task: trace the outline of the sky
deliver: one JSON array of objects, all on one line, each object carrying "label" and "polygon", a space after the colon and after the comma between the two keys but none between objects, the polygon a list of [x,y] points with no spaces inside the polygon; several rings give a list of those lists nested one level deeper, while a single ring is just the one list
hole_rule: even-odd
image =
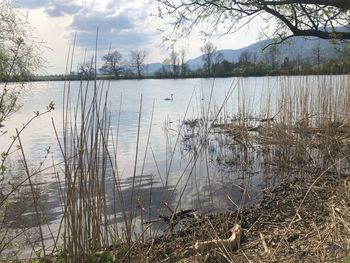
[{"label": "sky", "polygon": [[[28,15],[29,22],[33,29],[33,35],[36,41],[42,43],[42,56],[46,61],[45,66],[39,74],[64,74],[68,53],[76,35],[74,55],[75,70],[77,64],[83,61],[85,56],[87,60],[91,60],[92,53],[95,48],[97,26],[99,28],[98,43],[98,56],[100,65],[102,56],[107,53],[109,49],[117,50],[123,55],[124,59],[128,59],[130,52],[137,49],[143,50],[147,52],[146,63],[162,62],[169,54],[169,44],[162,41],[171,32],[172,27],[168,19],[162,19],[157,16],[159,3],[149,0],[20,0],[16,0],[15,5],[22,12]],[[257,41],[259,33],[258,28],[259,20],[245,27],[236,33],[219,37],[211,37],[210,41],[219,49],[237,49],[251,44]],[[186,59],[190,59],[201,55],[200,48],[208,40],[195,31],[189,37],[178,39],[175,44],[175,50],[186,49]]]}]

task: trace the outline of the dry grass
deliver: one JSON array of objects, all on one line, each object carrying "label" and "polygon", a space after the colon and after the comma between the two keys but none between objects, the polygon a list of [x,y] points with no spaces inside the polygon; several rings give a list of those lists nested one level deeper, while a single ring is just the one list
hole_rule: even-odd
[{"label": "dry grass", "polygon": [[[345,178],[339,179],[328,173],[324,178],[320,178],[314,185],[315,177],[311,175],[306,179],[296,179],[282,183],[279,187],[267,191],[265,197],[256,207],[244,209],[238,213],[228,211],[222,214],[206,215],[200,220],[188,222],[183,230],[173,235],[165,236],[157,240],[157,244],[152,251],[153,258],[150,262],[341,262],[348,255],[350,247],[350,237],[349,218],[350,214],[348,201],[350,188],[349,179]],[[236,222],[239,217],[244,230],[240,248],[233,253],[219,249],[208,250],[191,257],[185,257],[186,251],[195,240],[212,240],[216,237],[227,238],[230,234],[229,230]],[[302,201],[302,206],[298,209]]]},{"label": "dry grass", "polygon": [[[257,163],[262,167],[264,174],[270,174],[285,182],[273,190],[266,189],[262,202],[255,208],[242,210],[239,214],[214,216],[209,225],[203,224],[190,235],[187,245],[201,239],[209,240],[219,236],[224,238],[227,231],[239,220],[246,231],[242,247],[233,256],[221,251],[204,253],[199,259],[191,258],[184,261],[211,262],[340,262],[349,252],[349,210],[346,203],[348,191],[349,159],[350,150],[349,146],[350,130],[348,118],[349,101],[349,81],[347,76],[342,76],[343,82],[333,82],[332,78],[322,77],[316,79],[317,89],[310,89],[303,78],[298,80],[287,78],[281,79],[280,92],[281,96],[274,111],[270,106],[271,98],[269,94],[265,103],[266,107],[256,116],[252,116],[253,111],[244,105],[244,97],[240,106],[241,111],[233,116],[222,116],[212,123],[212,140],[220,149],[216,157],[220,165],[234,166],[241,170],[250,169]],[[188,129],[184,136],[185,148],[192,149],[191,143],[202,140],[197,138],[201,136],[196,127],[200,129],[203,118],[188,122]],[[167,261],[174,262],[178,260],[169,256]],[[224,218],[222,223],[213,222],[219,218]],[[178,256],[179,253],[173,251],[169,254]],[[173,250],[165,245],[164,251]],[[186,243],[179,235],[180,243]],[[213,235],[212,225],[215,230]]]},{"label": "dry grass", "polygon": [[[231,115],[226,105],[232,93],[227,95],[223,103],[212,111],[210,105],[201,107],[202,117],[196,120],[185,122],[185,132],[177,135],[176,144],[168,161],[170,166],[176,148],[182,135],[182,146],[186,145],[191,153],[186,169],[182,172],[173,192],[179,191],[178,200],[172,206],[168,221],[171,225],[168,232],[161,236],[157,236],[157,230],[149,231],[152,225],[145,224],[145,216],[141,206],[147,202],[136,193],[137,164],[140,159],[138,150],[139,132],[135,152],[135,166],[131,180],[131,193],[125,201],[117,166],[117,142],[111,131],[107,92],[95,80],[86,86],[82,83],[77,101],[70,101],[70,87],[68,82],[65,93],[62,134],[57,133],[64,162],[59,166],[63,173],[56,173],[63,210],[62,222],[58,234],[54,237],[55,247],[48,253],[60,251],[64,262],[86,262],[99,251],[104,251],[124,262],[339,262],[349,254],[350,219],[349,202],[350,194],[348,174],[350,126],[347,112],[350,107],[349,82],[334,83],[326,77],[323,81],[318,79],[318,89],[306,89],[307,78],[298,80],[282,77],[277,103],[272,102],[273,96],[268,94],[258,115],[252,117],[253,111],[244,99],[238,102],[239,111]],[[237,205],[238,209],[214,214],[205,214],[177,220],[177,226],[173,228],[187,184],[191,178],[200,154],[209,154],[208,148],[213,140],[218,154],[215,159],[221,164],[235,166],[244,171],[258,165],[282,182],[277,187],[265,189],[264,196],[257,206],[244,209],[244,198],[248,189],[242,189],[242,203]],[[244,230],[239,249],[233,252],[223,247],[209,248],[194,256],[189,256],[188,250],[195,244],[207,244],[217,240],[229,240],[234,224],[240,224]],[[134,230],[138,223],[142,229],[141,234],[135,234]],[[141,99],[139,121],[139,129],[142,109]],[[185,181],[184,188],[180,187],[180,180]],[[109,194],[108,188],[112,189],[112,201]],[[169,177],[169,166],[164,177]],[[150,232],[147,240],[145,232]]]}]

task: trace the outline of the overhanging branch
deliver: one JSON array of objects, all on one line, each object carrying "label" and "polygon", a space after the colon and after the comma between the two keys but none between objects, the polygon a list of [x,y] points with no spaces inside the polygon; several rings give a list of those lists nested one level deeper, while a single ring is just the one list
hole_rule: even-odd
[{"label": "overhanging branch", "polygon": [[348,0],[289,0],[273,1],[269,1],[259,0],[260,3],[264,5],[275,6],[287,5],[292,4],[303,4],[318,5],[322,5],[335,7],[337,8],[350,10],[350,1]]}]

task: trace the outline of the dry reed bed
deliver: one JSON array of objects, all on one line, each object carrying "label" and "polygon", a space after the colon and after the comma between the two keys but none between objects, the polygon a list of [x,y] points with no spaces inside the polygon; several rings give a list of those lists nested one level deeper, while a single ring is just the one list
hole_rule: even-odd
[{"label": "dry reed bed", "polygon": [[[350,105],[349,88],[349,76],[344,76],[341,81],[335,82],[330,78],[316,78],[316,89],[310,89],[310,85],[306,85],[307,78],[302,78],[297,82],[288,78],[282,79],[279,92],[281,96],[274,110],[266,102],[266,107],[256,116],[244,105],[240,106],[241,111],[232,116],[225,114],[212,122],[208,144],[213,143],[221,148],[221,152],[240,152],[243,157],[223,162],[227,165],[241,166],[244,170],[258,160],[253,155],[259,153],[258,161],[273,169],[267,170],[277,176],[280,170],[286,181],[272,191],[267,189],[263,200],[256,208],[243,209],[238,217],[237,213],[213,216],[212,220],[208,220],[199,227],[190,227],[188,244],[174,251],[170,246],[163,246],[168,258],[164,262],[175,262],[190,243],[200,239],[211,239],[217,236],[224,237],[237,219],[241,218],[245,236],[242,247],[234,254],[219,249],[201,255],[197,258],[184,259],[185,262],[339,262],[345,259],[350,250],[349,233],[349,205],[347,201],[349,190],[349,165],[350,149],[349,145],[350,131],[348,110]],[[188,122],[184,137],[185,148],[191,150],[191,144],[204,140],[200,131],[204,121],[200,118]],[[219,153],[215,159],[219,164],[223,163]],[[179,243],[187,243],[180,234]],[[271,99],[269,94],[267,101]]]},{"label": "dry reed bed", "polygon": [[[310,78],[292,78],[286,77],[280,78],[278,87],[272,87],[268,93],[263,93],[258,104],[250,102],[250,98],[239,97],[244,87],[237,86],[238,91],[234,103],[238,111],[233,113],[221,112],[219,116],[211,117],[209,123],[211,128],[208,135],[201,132],[207,124],[207,116],[192,120],[188,120],[183,135],[184,148],[191,150],[195,144],[209,139],[207,143],[212,145],[222,151],[243,151],[245,156],[244,161],[249,163],[257,152],[262,152],[261,159],[270,159],[267,164],[278,166],[310,165],[318,171],[325,169],[339,159],[349,154],[350,130],[350,117],[348,113],[350,108],[349,83],[349,76],[342,76],[337,79],[325,76]],[[216,159],[222,158],[219,153]],[[315,85],[309,85],[311,81]],[[224,162],[233,163],[226,160]]]},{"label": "dry reed bed", "polygon": [[[195,166],[200,151],[207,151],[210,144],[207,139],[216,141],[219,148],[230,147],[243,157],[233,163],[243,169],[252,164],[253,155],[258,151],[264,165],[286,170],[287,180],[272,191],[266,188],[265,197],[259,206],[250,209],[241,207],[239,211],[208,215],[181,221],[180,231],[171,231],[161,237],[157,236],[159,232],[146,225],[142,207],[143,199],[136,192],[137,165],[140,159],[138,148],[135,149],[135,167],[131,184],[131,191],[127,201],[123,195],[116,162],[118,131],[115,137],[110,128],[110,113],[108,108],[107,83],[99,84],[95,81],[81,84],[77,101],[71,101],[70,83],[66,83],[64,101],[63,128],[55,127],[64,163],[56,166],[57,182],[63,213],[60,229],[53,238],[54,246],[47,249],[41,235],[41,251],[36,249],[37,256],[45,255],[48,260],[70,262],[90,262],[99,251],[107,250],[108,254],[123,262],[175,262],[181,260],[191,262],[282,262],[299,262],[305,258],[307,262],[331,261],[345,257],[349,247],[349,211],[347,199],[350,193],[348,179],[338,179],[348,173],[348,157],[350,153],[348,139],[350,135],[348,113],[350,106],[349,81],[342,76],[343,82],[334,83],[333,78],[316,78],[317,89],[309,90],[308,78],[281,78],[277,98],[271,92],[262,101],[259,115],[255,118],[249,103],[237,96],[238,111],[231,115],[226,106],[227,98],[219,109],[212,111],[210,105],[202,108],[202,117],[188,124],[183,136],[183,142],[195,149],[192,160]],[[242,246],[234,253],[221,248],[203,253],[199,258],[189,256],[187,251],[195,242],[230,237],[230,229],[238,222],[243,228]],[[174,208],[174,216],[178,211],[184,189],[177,189],[181,194]],[[141,234],[135,234],[134,230],[137,224],[141,225]],[[108,188],[112,189],[112,200],[108,200]],[[346,196],[332,196],[338,190]],[[142,103],[141,97],[139,121],[140,126]],[[187,176],[184,171],[179,180]],[[39,224],[44,222],[43,218],[38,218]],[[32,175],[27,168],[28,179]],[[315,183],[315,176],[321,175]],[[131,206],[130,210],[125,209],[127,205]],[[38,210],[35,215],[41,217]],[[147,241],[145,235],[149,232]],[[33,198],[34,205],[37,200]]]}]

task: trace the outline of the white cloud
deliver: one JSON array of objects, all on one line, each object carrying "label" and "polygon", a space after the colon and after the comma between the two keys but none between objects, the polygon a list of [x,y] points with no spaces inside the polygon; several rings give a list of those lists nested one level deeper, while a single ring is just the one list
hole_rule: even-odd
[{"label": "white cloud", "polygon": [[[74,34],[77,34],[76,48],[77,60],[81,60],[83,50],[94,51],[96,32],[96,28],[99,27],[99,54],[103,54],[111,47],[118,50],[126,57],[132,49],[145,49],[148,55],[147,62],[162,62],[169,52],[165,47],[161,47],[163,34],[157,29],[166,29],[169,33],[172,29],[168,19],[161,19],[157,17],[157,6],[153,0],[80,0],[76,1],[62,0],[18,0],[18,5],[29,10],[29,19],[32,25],[36,28],[34,33],[52,49],[45,49],[43,55],[53,67],[48,69],[48,73],[64,73],[65,64],[69,45],[72,41]],[[252,24],[249,30],[244,29],[233,35],[225,35],[219,39],[217,35],[210,40],[220,49],[227,48],[238,48],[254,42],[258,36],[256,24]],[[205,38],[200,34],[199,29],[186,38],[177,40],[175,46],[176,50],[185,49],[187,58],[193,58],[200,55],[200,47],[205,43]]]},{"label": "white cloud", "polygon": [[67,0],[18,0],[16,3],[17,6],[21,8],[34,9],[42,9],[48,15],[54,17],[62,17],[66,15],[67,14],[74,14],[78,12],[79,12],[82,7],[83,6],[79,5],[73,1]]},{"label": "white cloud", "polygon": [[67,28],[72,21],[72,17],[68,15],[61,17],[51,17],[47,16],[43,9],[30,10],[28,19],[33,29],[33,34],[38,42],[42,42],[42,56],[47,62],[40,73],[42,74],[49,73],[64,73],[68,51],[69,45],[68,36],[69,38],[69,31],[67,31]]}]

